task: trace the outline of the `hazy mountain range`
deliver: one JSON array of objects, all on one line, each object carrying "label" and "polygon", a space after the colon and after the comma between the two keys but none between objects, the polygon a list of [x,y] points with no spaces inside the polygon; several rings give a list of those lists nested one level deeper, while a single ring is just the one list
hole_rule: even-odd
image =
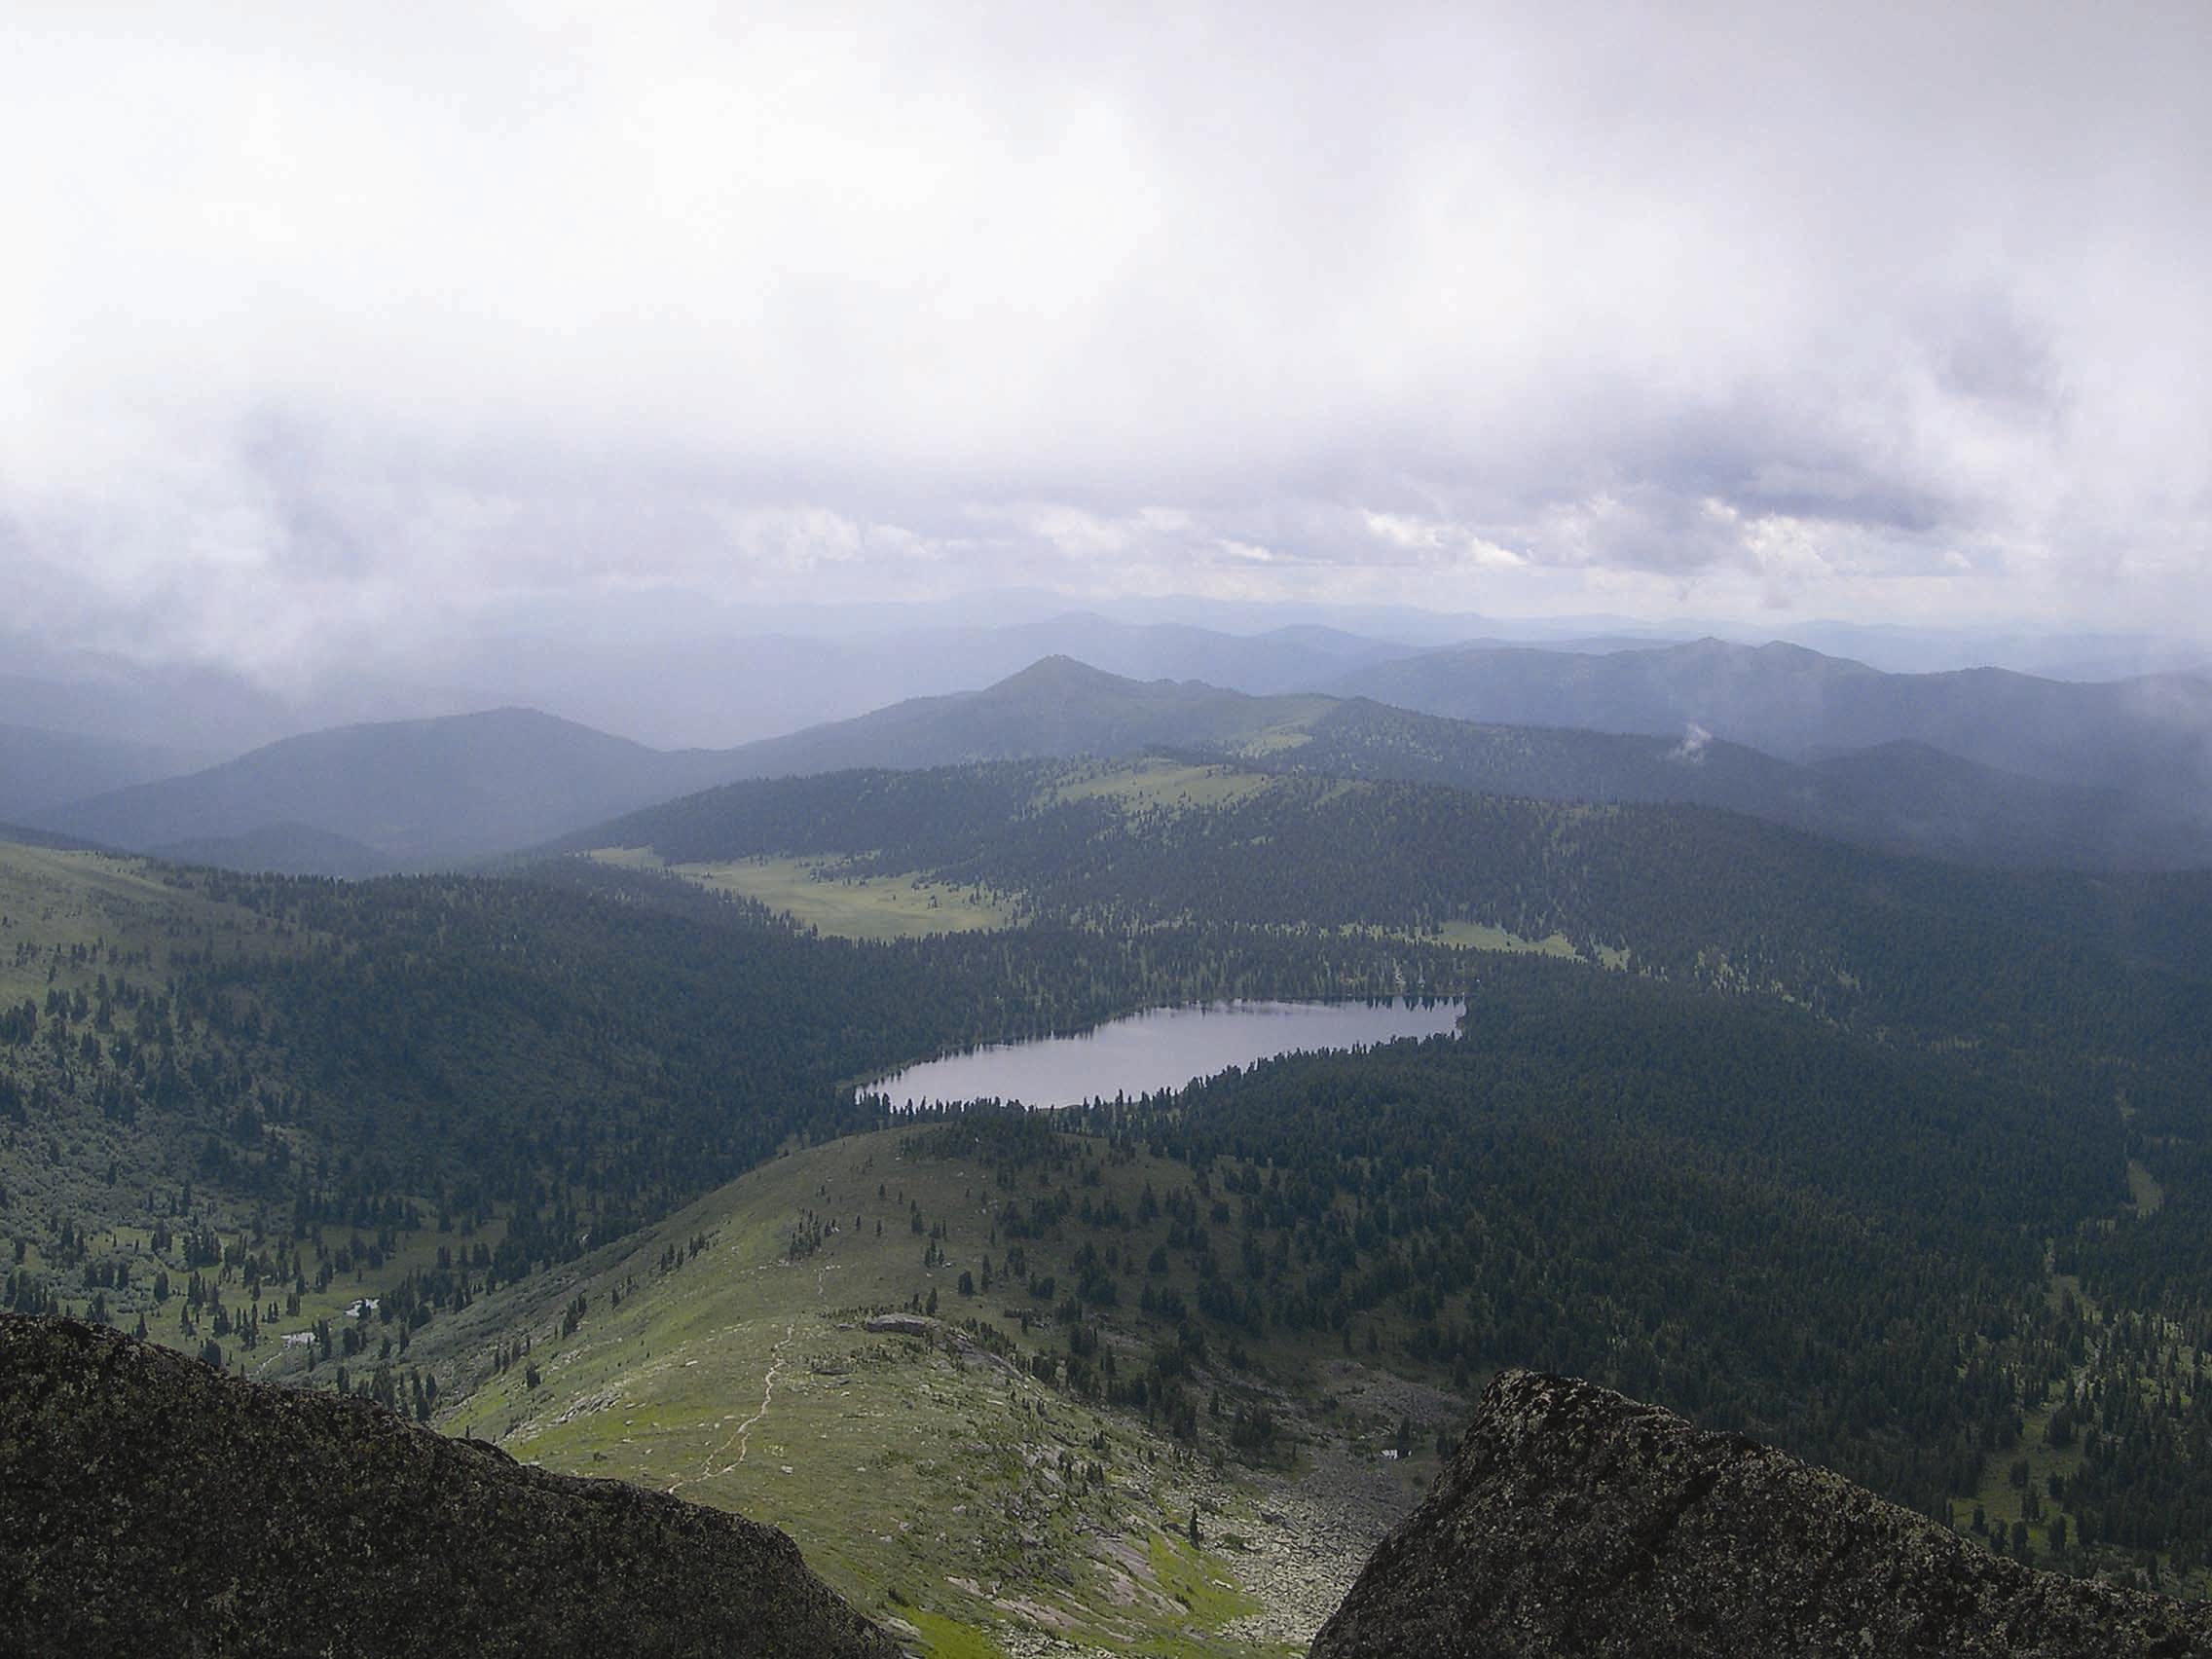
[{"label": "hazy mountain range", "polygon": [[[526,706],[661,748],[723,748],[866,713],[909,698],[970,691],[1056,653],[1133,679],[1194,680],[1258,694],[1299,690],[1377,691],[1362,677],[1428,655],[1514,650],[1583,654],[1660,650],[1708,634],[1735,645],[1761,643],[1723,623],[1663,627],[1624,617],[1511,619],[1381,608],[1255,605],[1179,600],[1103,602],[1080,610],[1048,594],[1003,594],[957,605],[653,608],[605,603],[588,613],[535,614],[500,631],[474,631],[408,656],[325,666],[269,682],[224,667],[145,666],[108,653],[61,649],[0,628],[0,720],[185,752],[179,770],[234,756],[278,739],[336,726]],[[1796,645],[1892,673],[1930,673],[1990,664],[2064,681],[2116,680],[2155,673],[2207,671],[2204,647],[2125,635],[2010,633],[1813,622],[1787,635]]]},{"label": "hazy mountain range", "polygon": [[317,839],[342,862],[430,865],[486,856],[730,777],[728,758],[695,752],[661,752],[530,710],[506,709],[429,719],[350,726],[286,739],[195,774],[115,791],[38,817],[41,825],[109,845],[142,851],[166,850],[230,865],[242,853],[271,854],[287,842],[276,867],[355,874],[309,856]]},{"label": "hazy mountain range", "polygon": [[1683,802],[1718,807],[1866,846],[1987,865],[2082,868],[2185,868],[2212,863],[2212,827],[2123,793],[2009,773],[1903,739],[1797,763],[1697,731],[1677,738],[1491,724],[1435,718],[1356,698],[1336,704],[1312,725],[1307,742],[1269,757],[1273,764],[1332,776],[1387,778],[1555,800]]},{"label": "hazy mountain range", "polygon": [[74,732],[0,723],[0,821],[10,821],[129,785],[176,775],[192,765],[190,757],[174,750]]},{"label": "hazy mountain range", "polygon": [[[983,689],[903,700],[865,715],[725,750],[658,750],[526,708],[349,726],[289,738],[200,771],[54,800],[72,778],[140,777],[163,760],[158,751],[25,733],[0,814],[95,842],[239,867],[353,876],[463,862],[528,847],[655,802],[744,778],[1012,758],[1120,756],[1161,749],[1225,753],[1279,768],[1417,781],[1550,799],[1684,801],[1718,806],[1856,842],[1978,863],[2079,867],[2185,867],[2212,862],[2212,682],[2177,675],[2083,685],[1994,670],[1904,677],[1787,645],[1740,646],[1714,641],[1648,649],[1580,651],[1476,645],[1383,659],[1341,638],[1305,636],[1265,647],[1334,666],[1323,691],[1254,694],[1197,678],[1135,680],[1059,655],[1038,661]],[[1147,630],[1147,648],[1201,650],[1206,642]]]},{"label": "hazy mountain range", "polygon": [[1473,720],[1583,727],[1604,731],[1680,734],[1692,725],[1782,757],[1808,758],[1899,742],[1914,742],[2001,770],[2140,796],[2200,816],[2212,809],[2212,681],[2175,674],[2081,684],[1990,668],[1926,675],[1893,675],[1785,644],[1748,647],[1707,640],[1681,645],[1590,656],[1495,646],[1456,648],[1358,670],[1329,688],[1419,711]]}]

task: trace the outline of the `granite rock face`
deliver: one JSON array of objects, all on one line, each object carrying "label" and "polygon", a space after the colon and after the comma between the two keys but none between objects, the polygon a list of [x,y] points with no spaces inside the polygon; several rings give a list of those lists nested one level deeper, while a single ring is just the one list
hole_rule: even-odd
[{"label": "granite rock face", "polygon": [[1419,1511],[1381,1546],[1311,1648],[1313,1659],[1368,1659],[1376,1655],[1482,1659],[1776,1659],[1784,1655],[1972,1659],[2176,1659],[2212,1654],[2212,1608],[2065,1578],[2000,1559],[1830,1473],[1741,1437],[1703,1431],[1677,1416],[1575,1380],[1508,1371],[1489,1388],[1456,1454]]},{"label": "granite rock face", "polygon": [[818,1579],[780,1530],[614,1482],[579,1479],[524,1467],[496,1449],[422,1431],[373,1405],[225,1379],[194,1359],[77,1321],[0,1316],[0,1647],[31,1654],[578,1655],[668,1655],[890,1659],[901,1650]]}]

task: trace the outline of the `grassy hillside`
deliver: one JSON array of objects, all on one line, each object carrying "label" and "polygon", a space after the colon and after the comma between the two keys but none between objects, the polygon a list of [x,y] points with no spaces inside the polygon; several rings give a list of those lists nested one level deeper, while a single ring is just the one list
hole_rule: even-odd
[{"label": "grassy hillside", "polygon": [[645,848],[597,848],[588,856],[612,867],[664,873],[695,884],[706,890],[753,901],[824,936],[860,940],[885,940],[1015,926],[1019,920],[1009,906],[978,889],[961,890],[921,877],[874,878],[840,874],[833,860],[761,857],[731,861],[670,865]]},{"label": "grassy hillside", "polygon": [[[1190,1359],[1197,1417],[1184,1435],[1163,1412],[1125,1407],[1068,1384],[1067,1363],[1142,1378],[1178,1327],[1129,1302],[1107,1318],[1073,1314],[1088,1235],[1080,1225],[1015,1242],[1000,1228],[1029,1197],[1068,1189],[1131,1220],[1110,1242],[1132,1266],[1168,1241],[1164,1212],[1136,1221],[1146,1191],[1173,1205],[1199,1201],[1192,1171],[1163,1160],[1070,1139],[1051,1164],[1005,1176],[923,1128],[884,1131],[792,1154],[703,1200],[634,1242],[482,1303],[414,1343],[405,1362],[447,1378],[442,1424],[553,1468],[610,1475],[775,1523],[798,1539],[811,1565],[874,1617],[911,1627],[934,1654],[1008,1653],[1010,1636],[1047,1634],[1118,1653],[1298,1654],[1371,1545],[1434,1469],[1434,1439],[1458,1414],[1457,1396],[1397,1382],[1356,1360],[1328,1365],[1333,1410],[1285,1389],[1310,1381],[1303,1345]],[[1146,1282],[1162,1294],[1197,1295],[1198,1271],[1180,1251]],[[1408,1405],[1420,1413],[1414,1458],[1382,1461]],[[1280,1420],[1264,1448],[1237,1449],[1232,1436],[1262,1408]],[[882,1312],[902,1313],[921,1336],[866,1328]],[[1071,1356],[1070,1333],[1081,1331],[1088,1358]],[[365,1360],[350,1383],[374,1385]]]}]

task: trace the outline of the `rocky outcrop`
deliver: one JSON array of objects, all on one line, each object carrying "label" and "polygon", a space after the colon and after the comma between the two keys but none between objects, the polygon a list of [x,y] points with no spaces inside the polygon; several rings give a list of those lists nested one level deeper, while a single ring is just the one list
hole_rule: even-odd
[{"label": "rocky outcrop", "polygon": [[933,1342],[938,1333],[945,1328],[940,1321],[933,1317],[902,1313],[882,1313],[870,1316],[864,1321],[864,1329],[872,1334],[889,1334],[914,1337]]},{"label": "rocky outcrop", "polygon": [[1382,1544],[1313,1645],[1312,1658],[1506,1659],[1772,1659],[1779,1655],[2040,1659],[2180,1659],[2212,1654],[2212,1608],[2061,1577],[1989,1555],[1933,1522],[1888,1503],[1835,1475],[1741,1437],[1703,1431],[1672,1414],[1579,1381],[1509,1371],[1490,1387],[1456,1454],[1419,1511]]},{"label": "rocky outcrop", "polygon": [[439,1437],[372,1405],[222,1378],[196,1360],[77,1321],[0,1316],[0,1645],[30,1654],[579,1655],[845,1656],[889,1659],[900,1650],[811,1573],[789,1538],[773,1529],[623,1485],[540,1472],[488,1446]]},{"label": "rocky outcrop", "polygon": [[890,1311],[869,1316],[864,1321],[864,1329],[871,1334],[907,1336],[942,1348],[966,1368],[995,1367],[1012,1375],[1019,1370],[1007,1355],[981,1346],[968,1332],[936,1317]]}]

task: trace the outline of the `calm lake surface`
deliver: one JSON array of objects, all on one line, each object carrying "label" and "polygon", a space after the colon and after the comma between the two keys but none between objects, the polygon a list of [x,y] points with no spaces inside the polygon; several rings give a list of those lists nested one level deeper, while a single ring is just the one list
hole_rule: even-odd
[{"label": "calm lake surface", "polygon": [[1449,1034],[1455,1030],[1465,1004],[1456,998],[1426,1002],[1344,1003],[1235,1002],[1149,1011],[1078,1035],[995,1046],[907,1068],[860,1091],[886,1095],[894,1107],[996,1098],[1035,1106],[1064,1106],[1182,1087],[1229,1068],[1294,1051],[1357,1049],[1401,1038]]}]

